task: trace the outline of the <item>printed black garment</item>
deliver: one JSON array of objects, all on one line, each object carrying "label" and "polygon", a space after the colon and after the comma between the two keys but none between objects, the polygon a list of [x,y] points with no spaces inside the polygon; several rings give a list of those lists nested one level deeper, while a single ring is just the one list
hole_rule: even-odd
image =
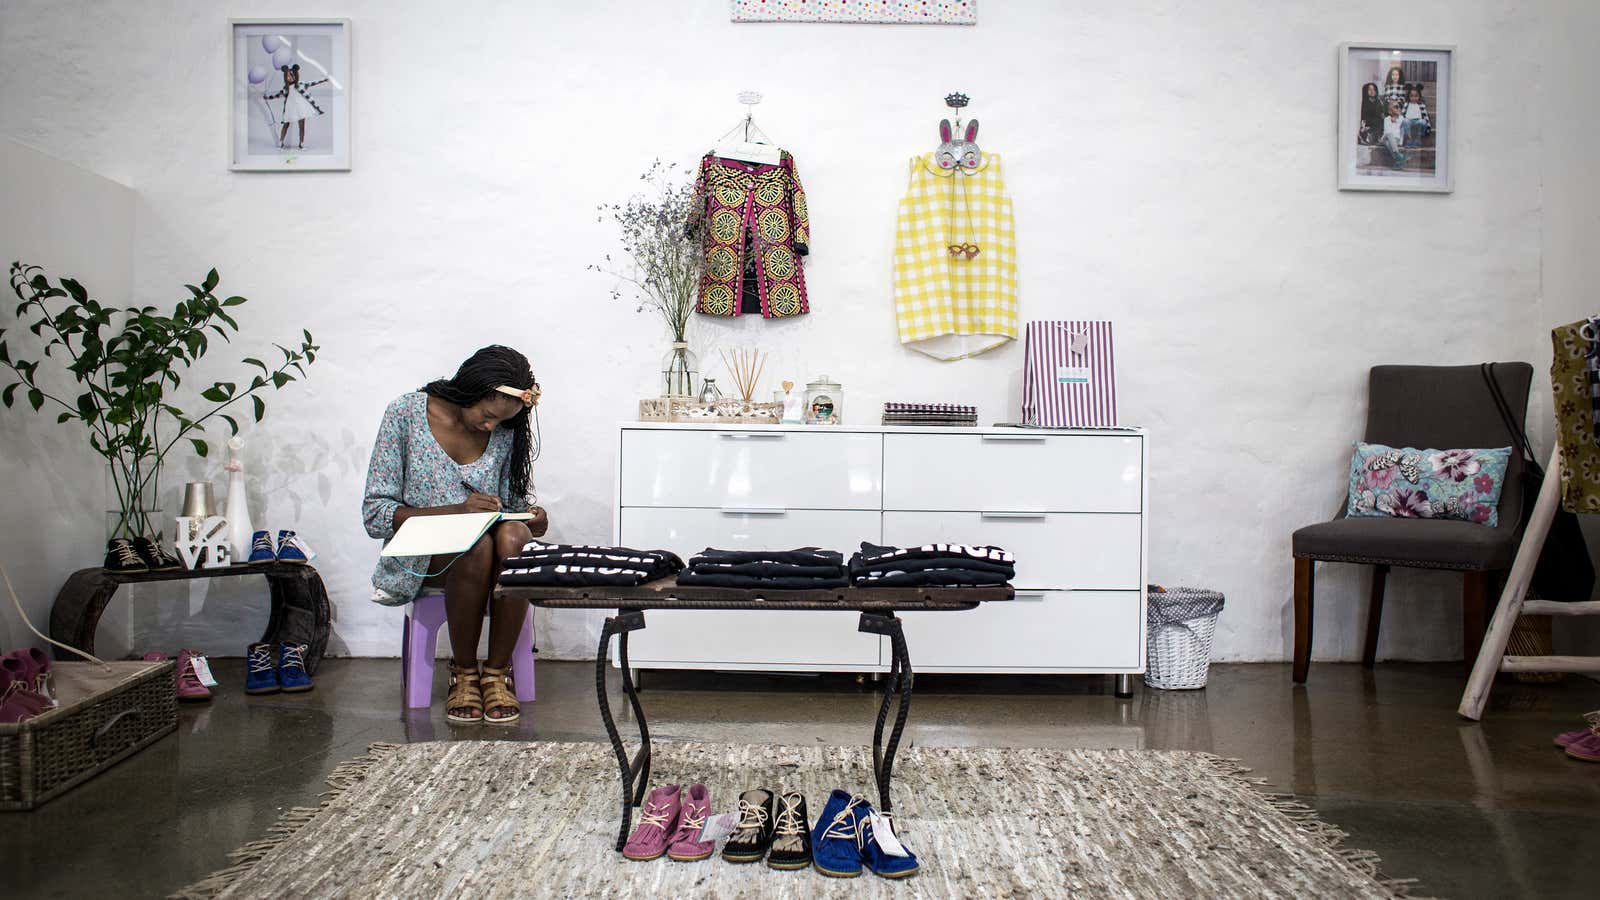
[{"label": "printed black garment", "polygon": [[682,560],[671,552],[660,550],[643,551],[624,547],[546,544],[534,541],[524,545],[518,556],[505,560],[500,580],[502,584],[527,586],[638,585],[674,574],[683,568]]},{"label": "printed black garment", "polygon": [[693,566],[694,571],[703,574],[721,574],[760,577],[833,577],[840,573],[840,566],[810,565],[791,565],[787,564],[758,562],[729,564],[713,563],[700,563]]},{"label": "printed black garment", "polygon": [[756,563],[770,563],[803,566],[842,566],[845,561],[841,552],[812,547],[805,547],[786,551],[776,550],[736,551],[708,548],[690,559],[689,564],[692,568],[704,563],[725,564]]},{"label": "printed black garment", "polygon": [[883,562],[895,560],[926,559],[946,557],[960,557],[997,563],[1015,564],[1015,556],[1004,550],[994,546],[934,543],[908,548],[875,545],[868,542],[862,542],[859,555],[864,565],[871,567]]},{"label": "printed black garment", "polygon": [[709,572],[703,572],[692,566],[678,575],[677,584],[684,586],[722,587],[752,590],[787,590],[830,589],[848,587],[849,581],[842,566],[837,568],[834,577],[757,577]]},{"label": "printed black garment", "polygon": [[1000,575],[1008,579],[1015,576],[1014,564],[992,562],[965,557],[952,556],[923,559],[896,560],[869,566],[860,563],[860,554],[851,559],[850,572],[852,577],[859,578],[868,574],[892,571],[901,572],[913,572],[938,569],[959,569],[968,571]]},{"label": "printed black garment", "polygon": [[855,578],[854,583],[859,587],[912,587],[935,586],[961,587],[1004,586],[1009,580],[1009,576],[1000,573],[950,568],[929,568],[915,571],[874,571]]},{"label": "printed black garment", "polygon": [[562,564],[553,564],[503,569],[499,581],[502,586],[638,586],[654,579],[647,571],[634,569],[593,566],[577,566]]}]

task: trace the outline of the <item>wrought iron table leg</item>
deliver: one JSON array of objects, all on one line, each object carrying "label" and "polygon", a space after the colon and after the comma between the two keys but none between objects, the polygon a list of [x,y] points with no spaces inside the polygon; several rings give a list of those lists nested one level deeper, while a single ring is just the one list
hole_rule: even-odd
[{"label": "wrought iron table leg", "polygon": [[[886,815],[892,813],[891,787],[893,766],[908,716],[913,686],[913,675],[901,620],[892,614],[882,615],[862,613],[859,631],[889,636],[892,648],[891,669],[884,682],[883,695],[875,725],[873,741],[873,766],[879,794],[879,810]],[[890,706],[897,698],[895,719],[887,744],[883,744],[883,732],[888,720]]]},{"label": "wrought iron table leg", "polygon": [[[632,808],[641,802],[648,777],[650,746],[647,727],[628,672],[626,655],[628,632],[645,628],[643,613],[618,611],[618,615],[605,619],[596,656],[596,682],[598,706],[618,763],[622,789],[621,822],[615,848],[619,853],[625,845],[631,824]],[[622,666],[624,690],[629,698],[642,739],[642,747],[637,757],[630,761],[613,717],[606,688],[606,667],[609,648],[613,635],[619,636],[619,649]]]}]

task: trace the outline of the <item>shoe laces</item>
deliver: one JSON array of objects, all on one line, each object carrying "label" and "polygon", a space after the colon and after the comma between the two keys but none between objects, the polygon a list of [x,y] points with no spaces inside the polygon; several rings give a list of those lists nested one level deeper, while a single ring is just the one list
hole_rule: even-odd
[{"label": "shoe laces", "polygon": [[759,830],[765,827],[769,814],[764,806],[751,803],[744,799],[740,799],[737,807],[741,818],[735,831],[742,832],[750,830]]},{"label": "shoe laces", "polygon": [[640,818],[640,828],[652,826],[664,832],[670,813],[670,806],[666,804],[658,804],[647,802],[646,808]]},{"label": "shoe laces", "polygon": [[709,812],[709,806],[697,811],[690,805],[686,804],[682,807],[682,817],[680,821],[680,835],[697,841],[700,833],[703,829]]},{"label": "shoe laces", "polygon": [[255,538],[252,545],[252,550],[265,550],[268,552],[273,552],[273,543],[269,534],[265,532],[261,532]]},{"label": "shoe laces", "polygon": [[199,655],[190,651],[184,660],[184,665],[182,671],[178,673],[178,678],[186,688],[205,687],[194,667],[194,659]]},{"label": "shoe laces", "polygon": [[854,841],[858,848],[864,847],[864,823],[855,811],[859,807],[865,804],[864,799],[855,795],[836,816],[822,835],[823,840],[836,839]]},{"label": "shoe laces", "polygon": [[119,541],[113,545],[113,551],[116,555],[117,563],[123,565],[142,564],[143,560],[138,555],[130,541]]},{"label": "shoe laces", "polygon": [[1584,716],[1590,731],[1596,735],[1600,735],[1600,709],[1586,713]]},{"label": "shoe laces", "polygon": [[776,819],[775,834],[781,837],[798,837],[806,831],[805,823],[800,814],[800,808],[804,798],[799,796],[784,795],[779,798],[780,808],[779,813]]},{"label": "shoe laces", "polygon": [[305,669],[304,654],[308,648],[306,644],[294,645],[284,644],[280,650],[280,667]]},{"label": "shoe laces", "polygon": [[249,674],[268,673],[275,671],[271,655],[271,648],[266,645],[259,645],[251,648],[249,652]]}]

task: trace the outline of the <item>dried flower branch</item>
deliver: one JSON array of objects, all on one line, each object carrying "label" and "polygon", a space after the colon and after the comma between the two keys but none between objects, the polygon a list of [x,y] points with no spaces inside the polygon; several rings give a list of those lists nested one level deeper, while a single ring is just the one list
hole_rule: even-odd
[{"label": "dried flower branch", "polygon": [[676,342],[684,341],[688,323],[697,301],[702,262],[699,244],[690,238],[686,230],[693,193],[692,183],[678,176],[676,165],[655,160],[640,178],[651,186],[651,191],[631,197],[623,204],[600,205],[598,221],[613,220],[619,228],[623,253],[629,262],[621,267],[606,253],[604,263],[587,268],[613,276],[618,280],[611,292],[614,299],[621,299],[627,290],[635,293],[639,311],[651,310],[661,316]]}]

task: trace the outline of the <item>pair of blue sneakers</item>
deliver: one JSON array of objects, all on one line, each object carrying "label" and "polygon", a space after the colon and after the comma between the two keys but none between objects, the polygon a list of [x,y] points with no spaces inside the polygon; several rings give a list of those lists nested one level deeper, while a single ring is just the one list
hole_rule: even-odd
[{"label": "pair of blue sneakers", "polygon": [[905,878],[915,874],[919,867],[916,857],[907,849],[904,856],[890,854],[880,846],[874,833],[871,805],[863,798],[835,788],[812,829],[813,866],[825,876],[840,878],[858,877],[865,868],[882,877],[893,879]]},{"label": "pair of blue sneakers", "polygon": [[304,543],[293,530],[279,530],[276,549],[269,531],[260,530],[253,533],[252,548],[248,560],[248,564],[269,564],[274,562],[304,564],[310,561]]},{"label": "pair of blue sneakers", "polygon": [[309,645],[280,642],[274,660],[273,645],[263,642],[249,644],[247,651],[247,666],[245,694],[256,695],[282,692],[291,693],[311,691],[314,685],[305,665],[305,655]]}]

